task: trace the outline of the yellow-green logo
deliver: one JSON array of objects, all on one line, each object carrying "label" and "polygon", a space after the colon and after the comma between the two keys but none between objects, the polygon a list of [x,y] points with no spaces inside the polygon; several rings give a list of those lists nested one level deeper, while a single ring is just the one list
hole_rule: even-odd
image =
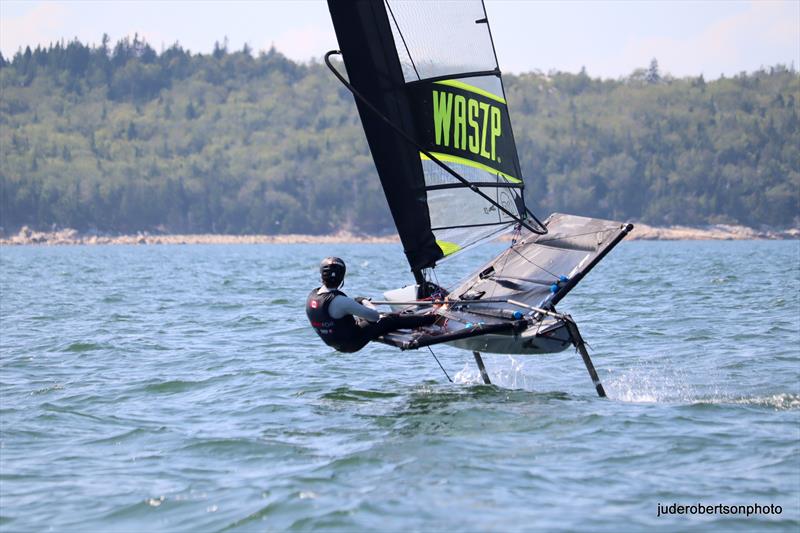
[{"label": "yellow-green logo", "polygon": [[496,151],[497,141],[502,134],[501,109],[489,103],[462,95],[437,89],[433,89],[433,113],[435,140],[435,144],[441,147],[451,147],[471,153],[493,161],[499,161]]}]

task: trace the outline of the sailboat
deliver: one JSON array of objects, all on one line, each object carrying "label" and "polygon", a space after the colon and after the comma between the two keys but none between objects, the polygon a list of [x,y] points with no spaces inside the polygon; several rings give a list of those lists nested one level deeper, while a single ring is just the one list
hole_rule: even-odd
[{"label": "sailboat", "polygon": [[[353,94],[374,162],[415,283],[383,294],[386,299],[375,304],[391,305],[396,312],[414,313],[435,312],[439,317],[434,325],[416,330],[401,330],[384,335],[379,341],[406,351],[443,343],[472,351],[484,382],[491,383],[480,353],[541,354],[559,352],[573,345],[580,353],[600,397],[606,395],[573,317],[555,310],[558,303],[634,228],[631,224],[557,213],[540,221],[525,204],[525,190],[504,87],[483,0],[444,2],[425,0],[327,0],[339,46],[325,55],[325,63],[337,78]],[[433,281],[435,265],[476,245],[507,234],[510,244],[504,251],[448,290]],[[341,55],[347,76],[331,60]]]}]

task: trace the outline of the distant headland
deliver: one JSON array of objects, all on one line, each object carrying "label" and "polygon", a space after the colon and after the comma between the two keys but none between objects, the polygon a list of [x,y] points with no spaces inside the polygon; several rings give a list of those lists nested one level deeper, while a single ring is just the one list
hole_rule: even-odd
[{"label": "distant headland", "polygon": [[[36,231],[25,226],[18,233],[6,236],[0,234],[0,245],[139,245],[180,244],[294,244],[357,243],[400,243],[397,234],[379,236],[359,234],[346,231],[324,235],[296,234],[267,235],[195,234],[160,234],[145,232],[118,235],[89,233],[81,233],[74,229],[65,229],[50,231]],[[800,239],[800,228],[780,230],[771,229],[759,230],[743,226],[722,224],[699,227],[678,226],[658,227],[637,223],[627,240],[773,240]]]},{"label": "distant headland", "polygon": [[[72,41],[21,50],[10,58],[0,58],[0,125],[0,223],[10,234],[25,225],[35,229],[66,228],[99,232],[80,241],[107,242],[103,235],[130,234],[109,239],[125,242],[241,242],[251,237],[220,237],[216,234],[334,234],[344,227],[359,235],[375,235],[395,226],[353,100],[323,63],[295,63],[275,50],[254,54],[251,49],[229,50],[223,45],[210,54],[194,54],[176,44],[159,52],[136,37],[112,43],[106,37],[98,47]],[[677,224],[705,230],[657,230],[658,238],[712,238],[768,238],[769,232],[726,229],[715,224],[739,224],[755,228],[799,227],[800,75],[794,66],[776,65],[709,81],[700,75],[677,78],[659,70],[656,60],[648,66],[617,80],[592,78],[585,72],[534,72],[504,76],[527,205],[534,214],[561,212],[614,220],[641,220],[659,227]],[[285,242],[329,237],[252,237],[259,242]],[[147,227],[154,235],[135,235]],[[193,234],[169,237],[154,233]]]}]

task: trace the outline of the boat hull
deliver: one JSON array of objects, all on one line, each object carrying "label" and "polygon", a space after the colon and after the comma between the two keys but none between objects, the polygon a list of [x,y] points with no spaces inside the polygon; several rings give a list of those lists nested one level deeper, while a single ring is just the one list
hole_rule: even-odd
[{"label": "boat hull", "polygon": [[561,352],[571,346],[570,334],[562,320],[552,320],[540,325],[532,326],[519,333],[507,332],[488,334],[451,341],[446,343],[458,348],[485,353],[510,354],[522,354],[535,355]]}]

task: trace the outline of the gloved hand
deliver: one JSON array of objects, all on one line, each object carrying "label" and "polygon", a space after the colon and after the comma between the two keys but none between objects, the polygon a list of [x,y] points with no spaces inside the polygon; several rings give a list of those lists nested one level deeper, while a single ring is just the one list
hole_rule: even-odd
[{"label": "gloved hand", "polygon": [[353,299],[361,305],[368,308],[373,310],[377,310],[377,309],[371,302],[371,298],[361,297],[357,297]]}]

